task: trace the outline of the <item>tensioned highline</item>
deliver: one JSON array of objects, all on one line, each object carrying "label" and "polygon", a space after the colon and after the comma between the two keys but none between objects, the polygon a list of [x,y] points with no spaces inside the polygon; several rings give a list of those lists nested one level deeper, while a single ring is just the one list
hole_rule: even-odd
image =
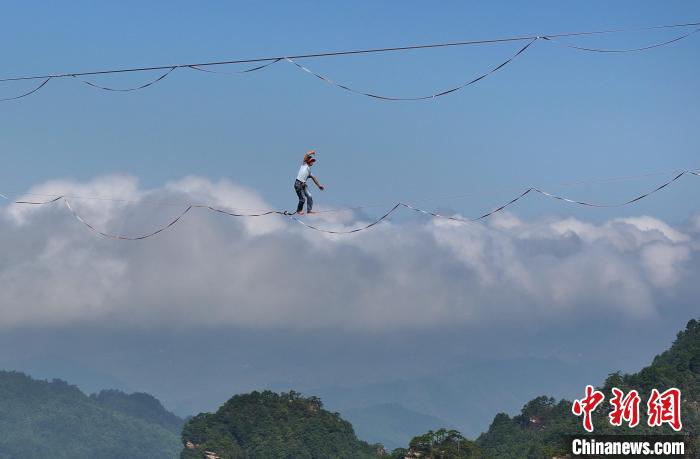
[{"label": "tensioned highline", "polygon": [[[190,204],[175,218],[165,225],[152,232],[138,236],[127,236],[109,233],[98,229],[78,214],[65,196],[60,195],[47,201],[12,201],[15,204],[43,206],[58,202],[62,200],[73,217],[88,228],[101,236],[111,239],[133,241],[146,239],[161,233],[175,225],[191,210],[200,208],[226,215],[236,217],[260,217],[274,215],[285,216],[309,229],[328,234],[345,235],[360,232],[371,228],[380,223],[401,207],[433,217],[463,223],[473,223],[487,218],[505,209],[531,193],[535,193],[558,200],[586,207],[603,208],[619,207],[626,206],[641,200],[665,188],[687,174],[700,177],[700,171],[686,170],[678,173],[672,178],[652,190],[620,203],[608,204],[594,203],[576,200],[544,191],[535,187],[528,188],[505,204],[478,217],[472,218],[465,218],[440,214],[422,209],[406,203],[398,202],[382,216],[367,224],[356,228],[344,230],[332,230],[320,228],[299,219],[294,213],[278,210],[267,210],[254,213],[239,213],[230,211],[204,204]],[[9,200],[7,196],[0,194],[2,198]]]},{"label": "tensioned highline", "polygon": [[[327,82],[349,91],[382,100],[424,100],[446,95],[480,80],[503,67],[535,41],[541,39],[552,41],[560,38],[643,31],[699,26],[700,22],[688,22],[690,23],[670,24],[647,27],[634,28],[532,35],[465,41],[366,49],[299,54],[208,62],[140,67],[80,72],[70,72],[40,75],[0,78],[0,82],[6,82],[30,80],[44,80],[39,86],[21,95],[0,100],[5,101],[15,100],[33,94],[42,88],[52,79],[69,77],[74,78],[98,75],[165,70],[166,72],[151,82],[132,88],[118,89],[101,86],[82,79],[80,81],[93,87],[109,91],[132,91],[146,88],[160,81],[179,68],[189,68],[195,70],[203,70],[202,67],[238,64],[267,62],[267,64],[236,73],[247,73],[262,69],[283,60],[287,61]],[[325,77],[320,76],[293,62],[292,59],[300,59],[387,52],[393,52],[448,47],[512,42],[525,41],[531,42],[512,57],[485,74],[457,87],[427,96],[415,97],[395,97],[381,96],[352,89],[336,83]],[[628,49],[598,49],[579,46],[565,45],[571,48],[583,51],[619,53],[642,51],[673,43],[699,32],[700,28],[678,37],[652,45]]]},{"label": "tensioned highline", "polygon": [[[154,207],[185,207],[193,203],[189,202],[167,200],[133,199],[128,199],[102,195],[97,196],[80,194],[76,195],[69,192],[43,193],[20,191],[0,190],[0,198],[11,201],[16,201],[7,196],[30,196],[40,198],[57,198],[61,197],[72,200],[105,201],[126,204],[136,204]],[[616,183],[665,175],[673,176],[683,171],[700,171],[696,166],[661,170],[633,175],[579,179],[571,181],[558,181],[542,183],[542,186],[571,186]],[[339,207],[334,207],[316,211],[316,213],[333,213],[366,209],[371,208],[386,207],[395,203],[395,201]],[[469,197],[488,194],[484,190],[473,192],[439,196],[421,197],[421,202],[441,202],[445,200]],[[227,205],[225,209],[241,212],[265,212],[270,209],[232,207]],[[521,191],[524,186],[488,187],[492,191]],[[213,205],[202,202],[194,203],[206,207]]]}]

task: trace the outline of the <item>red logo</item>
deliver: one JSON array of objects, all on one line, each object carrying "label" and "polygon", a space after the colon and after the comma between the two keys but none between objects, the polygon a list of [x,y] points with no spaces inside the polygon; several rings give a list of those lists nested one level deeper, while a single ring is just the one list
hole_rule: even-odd
[{"label": "red logo", "polygon": [[[682,430],[681,413],[681,390],[672,387],[661,394],[655,387],[651,392],[647,405],[647,424],[651,427],[658,427],[668,424],[673,430],[678,431]],[[612,408],[608,415],[609,421],[612,426],[622,426],[625,421],[631,429],[640,423],[640,408],[641,398],[637,390],[631,390],[626,394],[616,387],[611,390],[613,395],[609,402]],[[601,391],[595,390],[593,386],[587,384],[584,398],[574,400],[572,406],[572,413],[577,416],[583,415],[583,426],[586,431],[593,432],[592,412],[604,401],[605,396]]]},{"label": "red logo", "polygon": [[583,413],[583,426],[586,431],[593,432],[592,418],[591,414],[604,399],[605,397],[603,393],[594,389],[591,385],[586,385],[586,396],[582,399],[573,401],[572,410],[574,415],[579,416]]},{"label": "red logo", "polygon": [[662,393],[655,389],[652,390],[650,398],[647,404],[648,412],[648,424],[650,427],[663,425],[665,423],[669,424],[675,431],[680,431],[682,427],[682,423],[680,417],[680,411],[681,393],[679,389],[675,388],[671,388]]},{"label": "red logo", "polygon": [[639,407],[641,399],[637,391],[632,389],[626,396],[619,388],[612,388],[613,397],[610,402],[614,409],[609,414],[610,424],[614,426],[621,426],[623,421],[627,422],[629,427],[633,428],[639,424]]}]

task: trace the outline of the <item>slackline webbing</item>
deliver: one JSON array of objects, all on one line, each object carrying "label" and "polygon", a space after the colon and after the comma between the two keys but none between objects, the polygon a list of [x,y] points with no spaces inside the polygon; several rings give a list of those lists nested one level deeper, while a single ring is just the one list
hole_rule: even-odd
[{"label": "slackline webbing", "polygon": [[496,72],[507,65],[531,46],[538,39],[535,38],[520,49],[513,55],[505,61],[487,72],[462,84],[452,88],[428,95],[413,97],[403,97],[387,96],[374,93],[366,92],[354,89],[346,85],[337,83],[327,77],[313,71],[289,58],[284,59],[300,69],[331,85],[335,86],[339,88],[356,94],[386,101],[415,101],[432,99],[456,92],[481,80]]},{"label": "slackline webbing", "polygon": [[82,79],[75,75],[73,77],[85,84],[95,88],[107,91],[120,92],[128,92],[140,90],[149,87],[158,82],[159,82],[171,74],[178,67],[174,66],[157,78],[149,82],[136,87],[126,88],[114,88],[102,86],[92,82]]},{"label": "slackline webbing", "polygon": [[240,71],[230,72],[225,72],[214,70],[205,69],[200,67],[196,65],[188,65],[185,67],[202,72],[219,74],[226,75],[235,75],[248,73],[263,69],[276,63],[284,59],[282,58],[276,58],[270,62],[255,67]]},{"label": "slackline webbing", "polygon": [[31,90],[18,96],[11,97],[5,98],[0,99],[0,102],[9,101],[20,99],[28,96],[38,91],[44,87],[52,78],[53,77],[48,77],[41,83],[38,86]]},{"label": "slackline webbing", "polygon": [[[323,233],[340,235],[360,232],[371,228],[383,221],[401,207],[437,218],[466,223],[477,222],[503,210],[512,205],[530,193],[534,192],[547,197],[577,205],[598,208],[609,208],[626,206],[641,200],[665,188],[687,174],[700,177],[700,172],[688,170],[679,173],[666,182],[647,192],[625,201],[612,204],[602,204],[576,200],[544,191],[535,187],[530,187],[514,198],[497,208],[478,217],[469,219],[441,214],[425,210],[403,202],[398,202],[384,214],[372,222],[359,227],[347,230],[331,230],[318,227],[301,220],[296,214],[285,211],[271,210],[255,213],[237,213],[207,205],[193,204],[188,205],[183,211],[167,224],[149,233],[137,236],[126,236],[106,232],[98,229],[77,213],[65,196],[59,196],[46,201],[13,201],[14,204],[29,205],[47,205],[63,200],[66,206],[74,218],[94,232],[103,237],[118,240],[133,241],[146,239],[156,235],[174,226],[188,213],[193,209],[200,208],[234,217],[260,217],[274,215],[284,216],[300,224],[308,229]],[[3,199],[10,200],[4,195],[0,194]]]},{"label": "slackline webbing", "polygon": [[[147,88],[161,81],[178,68],[188,68],[202,72],[234,75],[248,73],[263,69],[285,59],[300,69],[326,82],[349,92],[385,101],[416,101],[427,100],[453,93],[482,79],[502,68],[536,41],[542,39],[573,49],[601,53],[623,53],[643,51],[668,45],[687,38],[700,31],[697,29],[669,40],[642,47],[626,49],[602,49],[573,45],[560,41],[561,38],[587,36],[616,33],[680,28],[700,25],[700,21],[690,23],[665,25],[632,29],[620,29],[552,34],[533,36],[524,36],[446,43],[439,43],[388,48],[380,48],[283,56],[213,62],[132,68],[85,72],[79,72],[32,76],[0,78],[0,83],[27,80],[44,80],[39,86],[19,96],[0,98],[0,102],[11,101],[26,97],[39,91],[52,79],[70,77],[97,89],[116,92],[129,92]],[[393,97],[357,90],[343,84],[336,83],[329,78],[315,72],[295,61],[295,59],[387,52],[404,51],[445,47],[525,41],[530,40],[521,50],[508,60],[490,71],[462,85],[427,96],[413,97]],[[167,70],[164,74],[154,80],[139,86],[130,88],[114,88],[100,85],[80,77],[133,72],[144,72],[154,70]],[[202,67],[265,62],[257,67],[235,72],[226,72],[205,69]]]},{"label": "slackline webbing", "polygon": [[602,53],[626,53],[643,51],[668,45],[686,38],[700,31],[700,27],[690,32],[666,41],[642,47],[625,49],[605,49],[584,47],[568,44],[555,38],[544,36],[540,38],[555,43],[568,48],[584,51]]}]

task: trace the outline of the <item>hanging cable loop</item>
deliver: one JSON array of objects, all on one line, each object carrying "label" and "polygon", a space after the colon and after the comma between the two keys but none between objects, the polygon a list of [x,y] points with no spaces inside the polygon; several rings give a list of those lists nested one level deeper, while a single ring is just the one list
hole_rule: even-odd
[{"label": "hanging cable loop", "polygon": [[[128,236],[115,234],[100,230],[83,218],[73,207],[65,195],[60,195],[50,200],[44,201],[27,201],[23,200],[13,201],[14,204],[31,205],[47,205],[63,200],[66,206],[73,217],[92,231],[103,237],[116,240],[134,241],[146,239],[161,233],[177,224],[183,217],[193,209],[200,208],[233,217],[244,217],[251,218],[277,215],[286,217],[300,224],[308,229],[328,234],[343,235],[356,233],[372,228],[386,219],[401,207],[436,218],[465,223],[473,223],[487,218],[511,206],[529,194],[534,192],[544,196],[569,203],[587,207],[604,208],[623,207],[641,200],[667,187],[687,174],[700,177],[700,171],[686,170],[677,174],[669,180],[649,191],[633,198],[619,203],[605,204],[577,200],[547,192],[535,187],[528,188],[506,203],[476,218],[463,218],[436,213],[399,201],[384,214],[370,223],[347,230],[335,230],[325,229],[306,222],[301,219],[293,212],[274,210],[250,213],[233,212],[213,206],[198,204],[190,204],[175,218],[163,226],[147,234],[136,236]],[[9,200],[6,195],[0,194],[2,198]]]}]

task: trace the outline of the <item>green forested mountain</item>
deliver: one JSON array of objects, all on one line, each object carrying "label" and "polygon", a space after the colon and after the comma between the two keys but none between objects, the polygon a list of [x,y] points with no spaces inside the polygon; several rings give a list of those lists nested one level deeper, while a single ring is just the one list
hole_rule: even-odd
[{"label": "green forested mountain", "polygon": [[180,447],[178,432],[181,424],[154,399],[144,394],[128,395],[115,391],[88,397],[77,388],[61,380],[45,381],[35,380],[21,373],[0,371],[0,458],[66,458],[135,459],[176,458]]},{"label": "green forested mountain", "polygon": [[[146,394],[127,394],[117,391],[103,391],[88,397],[77,388],[61,380],[37,381],[21,373],[0,371],[0,459],[11,458],[169,458],[198,459],[213,457],[224,459],[252,459],[377,458],[380,447],[358,440],[350,423],[324,409],[319,398],[302,396],[295,392],[277,394],[269,391],[234,396],[215,413],[203,413],[189,420],[178,437],[182,421],[164,409],[156,399]],[[593,415],[595,432],[601,434],[673,433],[669,426],[651,428],[646,425],[646,403],[653,388],[663,391],[671,387],[678,387],[683,393],[682,406],[683,433],[694,436],[696,452],[700,450],[700,322],[691,319],[684,331],[679,332],[671,348],[655,357],[651,365],[634,374],[611,373],[599,388],[607,397]],[[570,401],[541,396],[529,401],[515,417],[502,413],[496,415],[489,429],[473,443],[454,430],[439,429],[413,438],[407,448],[394,450],[388,457],[397,458],[409,457],[455,459],[478,458],[546,458],[565,455],[568,447],[567,435],[584,434],[581,419],[572,414]],[[633,429],[611,426],[607,420],[613,386],[627,392],[634,388],[641,394],[640,425]],[[581,397],[587,382],[582,380]]]},{"label": "green forested mountain", "polygon": [[[611,373],[600,389],[607,397],[594,413],[593,422],[596,434],[618,434],[622,433],[638,435],[646,433],[668,434],[673,432],[668,426],[649,428],[646,423],[646,406],[651,390],[655,388],[662,392],[674,386],[681,390],[683,398],[681,409],[684,433],[696,436],[694,449],[698,450],[698,435],[700,431],[700,322],[691,319],[684,331],[679,332],[671,349],[655,357],[651,365],[634,374]],[[543,396],[532,400],[525,405],[520,414],[512,418],[502,413],[495,417],[489,429],[476,440],[486,457],[512,458],[531,457],[535,458],[561,455],[566,452],[565,435],[585,434],[581,418],[573,415],[571,411],[572,402],[565,400],[557,402],[549,397]],[[635,388],[641,397],[639,426],[632,428],[611,426],[607,417],[610,409],[611,387],[617,387],[626,393]],[[583,397],[585,382],[582,382],[581,397]]]},{"label": "green forested mountain", "polygon": [[306,398],[295,392],[277,394],[271,391],[257,392],[235,396],[229,400],[215,413],[203,413],[189,420],[183,429],[182,440],[184,446],[181,459],[205,458],[208,450],[223,459],[247,458],[252,459],[317,459],[346,458],[360,459],[376,457],[377,448],[357,439],[350,423],[340,418],[339,414],[324,410],[320,399],[313,397]]},{"label": "green forested mountain", "polygon": [[[634,374],[611,373],[599,390],[605,394],[605,400],[593,414],[593,423],[596,434],[624,434],[641,435],[646,433],[661,434],[674,433],[669,426],[649,428],[646,423],[646,406],[651,390],[655,388],[662,392],[672,387],[680,388],[683,397],[681,407],[683,427],[682,433],[686,434],[694,444],[693,454],[700,452],[700,322],[691,319],[684,331],[679,332],[675,341],[670,349],[655,357],[651,365]],[[391,455],[392,459],[401,459],[409,457],[452,459],[475,458],[541,458],[564,457],[568,450],[567,436],[585,434],[581,418],[573,415],[571,410],[572,402],[565,400],[557,401],[551,397],[541,396],[528,402],[517,416],[511,417],[504,413],[496,415],[489,429],[474,442],[465,441],[458,432],[442,429],[415,437],[407,448],[395,449]],[[633,389],[637,390],[641,396],[639,425],[634,428],[610,426],[608,418],[613,386],[626,393]],[[586,382],[582,381],[581,394],[583,398]]]}]

